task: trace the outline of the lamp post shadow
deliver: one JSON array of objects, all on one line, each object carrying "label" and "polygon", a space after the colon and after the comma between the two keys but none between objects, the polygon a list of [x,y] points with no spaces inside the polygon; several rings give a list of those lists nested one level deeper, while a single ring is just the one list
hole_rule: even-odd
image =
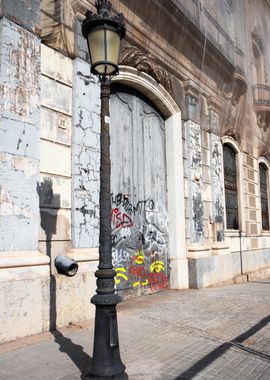
[{"label": "lamp post shadow", "polygon": [[91,362],[91,357],[85,353],[82,346],[74,343],[70,338],[64,336],[57,328],[57,322],[56,289],[56,277],[53,272],[52,267],[54,261],[52,251],[52,238],[57,232],[57,215],[60,208],[60,194],[54,194],[53,189],[53,183],[51,178],[45,178],[42,182],[37,184],[37,192],[39,196],[40,210],[40,224],[45,234],[46,240],[46,255],[50,257],[50,262],[49,295],[49,330],[54,337],[54,341],[59,345],[59,351],[66,353],[80,371],[81,375],[81,379],[86,379],[86,374]]}]

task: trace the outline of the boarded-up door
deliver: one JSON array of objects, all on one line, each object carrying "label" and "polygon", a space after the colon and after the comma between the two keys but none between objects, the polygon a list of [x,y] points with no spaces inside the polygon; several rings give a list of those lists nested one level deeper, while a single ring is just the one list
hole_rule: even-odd
[{"label": "boarded-up door", "polygon": [[113,260],[114,266],[117,272],[116,285],[118,291],[124,291],[123,296],[141,293],[152,292],[168,287],[168,240],[167,207],[166,161],[164,120],[157,110],[145,99],[139,93],[121,87],[112,90],[110,111],[111,115],[111,151],[112,171],[111,175],[112,195],[112,228]]}]

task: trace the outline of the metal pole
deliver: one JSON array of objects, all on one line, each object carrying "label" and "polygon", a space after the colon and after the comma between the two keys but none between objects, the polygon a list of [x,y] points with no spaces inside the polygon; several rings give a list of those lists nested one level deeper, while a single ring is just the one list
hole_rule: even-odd
[{"label": "metal pole", "polygon": [[111,172],[110,149],[109,116],[110,80],[106,77],[101,80],[101,106],[100,161],[100,225],[99,248],[99,264],[98,269],[95,273],[97,280],[97,285],[96,294],[92,297],[91,301],[96,307],[93,357],[91,363],[89,374],[90,379],[112,379],[116,380],[128,379],[125,369],[120,357],[117,321],[116,305],[121,301],[119,295],[115,294],[115,277],[116,273],[113,268],[112,263],[111,221],[111,197],[110,178]]}]

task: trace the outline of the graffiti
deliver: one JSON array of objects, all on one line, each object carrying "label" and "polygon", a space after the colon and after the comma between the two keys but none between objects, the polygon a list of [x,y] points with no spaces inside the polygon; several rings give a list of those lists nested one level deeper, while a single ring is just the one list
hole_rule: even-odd
[{"label": "graffiti", "polygon": [[134,289],[143,289],[148,288],[152,291],[168,287],[167,266],[167,254],[168,232],[166,215],[158,205],[151,199],[139,201],[134,205],[130,201],[127,195],[120,193],[116,195],[112,195],[112,203],[114,208],[112,210],[112,254],[114,267],[117,273],[116,278],[117,290]]},{"label": "graffiti", "polygon": [[133,284],[133,287],[137,287],[141,285],[142,286],[147,286],[148,285],[148,281],[146,278],[146,280],[142,282],[138,281]]},{"label": "graffiti", "polygon": [[126,269],[122,267],[120,268],[115,268],[116,273],[117,271],[116,277],[116,281],[115,279],[116,284],[118,284],[122,281],[120,280],[123,279],[126,281],[128,280],[128,278],[126,274],[124,273],[126,273]]},{"label": "graffiti", "polygon": [[121,227],[129,227],[133,226],[133,223],[130,217],[124,213],[120,212],[118,208],[114,208],[112,211],[112,225],[116,227],[116,228]]},{"label": "graffiti", "polygon": [[112,194],[111,195],[112,205],[117,206],[115,207],[121,206],[127,213],[131,215],[140,214],[144,212],[145,211],[150,210],[150,211],[154,210],[155,204],[153,200],[151,199],[144,200],[138,201],[136,205],[133,205],[129,200],[128,196],[125,194],[120,193],[116,195]]},{"label": "graffiti", "polygon": [[148,246],[153,245],[154,241],[157,245],[164,245],[167,243],[166,234],[165,232],[160,230],[156,225],[150,223],[145,225],[144,234],[145,242],[146,242]]},{"label": "graffiti", "polygon": [[117,265],[120,265],[120,267],[122,262],[123,264],[127,261],[130,261],[132,258],[132,254],[127,250],[121,248],[119,249],[115,249],[113,246],[112,253],[112,257],[115,267],[116,265],[116,263],[118,263]]},{"label": "graffiti", "polygon": [[133,288],[140,287],[145,287],[150,285],[151,291],[156,291],[163,288],[168,288],[169,284],[167,276],[165,272],[165,265],[163,261],[159,260],[152,262],[149,267],[145,267],[145,258],[143,250],[138,250],[132,258],[130,262],[132,264],[128,267],[128,271],[125,267],[118,267],[115,269],[117,273],[116,278],[116,284],[120,284],[122,279],[125,281],[123,286],[126,286],[128,281]]},{"label": "graffiti", "polygon": [[150,271],[152,272],[159,273],[162,269],[163,273],[165,269],[164,267],[164,263],[161,261],[156,261],[152,263],[150,267]]}]

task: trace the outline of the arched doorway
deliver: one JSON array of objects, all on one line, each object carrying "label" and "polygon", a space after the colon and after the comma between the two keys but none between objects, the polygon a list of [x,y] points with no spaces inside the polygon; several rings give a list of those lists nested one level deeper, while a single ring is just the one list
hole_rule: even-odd
[{"label": "arched doorway", "polygon": [[138,91],[125,86],[115,84],[112,88],[110,111],[111,137],[111,152],[112,172],[111,177],[112,199],[113,259],[115,268],[117,272],[116,283],[118,291],[124,291],[123,295],[153,292],[169,286],[168,275],[169,239],[167,213],[167,176],[165,122],[163,117],[154,105]]}]

